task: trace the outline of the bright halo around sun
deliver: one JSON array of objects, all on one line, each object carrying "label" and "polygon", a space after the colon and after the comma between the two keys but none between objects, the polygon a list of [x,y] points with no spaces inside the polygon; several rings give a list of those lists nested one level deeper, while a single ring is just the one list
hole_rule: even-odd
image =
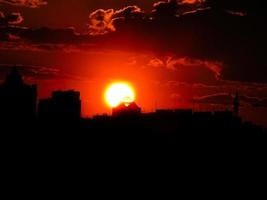
[{"label": "bright halo around sun", "polygon": [[105,99],[108,105],[113,108],[118,106],[119,104],[124,103],[130,103],[134,101],[135,99],[135,92],[133,88],[130,84],[123,82],[116,82],[118,83],[114,83],[109,86],[108,87],[105,93]]}]

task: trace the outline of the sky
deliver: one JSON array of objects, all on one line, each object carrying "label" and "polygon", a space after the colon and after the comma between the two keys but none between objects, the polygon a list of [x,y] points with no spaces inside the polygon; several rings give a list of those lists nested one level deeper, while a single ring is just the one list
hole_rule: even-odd
[{"label": "sky", "polygon": [[159,108],[193,108],[197,110],[230,110],[234,93],[238,91],[240,96],[241,106],[240,114],[245,119],[261,125],[267,126],[267,76],[266,51],[267,40],[265,27],[267,16],[266,11],[267,7],[265,0],[168,0],[164,1],[152,0],[21,0],[0,0],[0,79],[3,80],[6,74],[15,65],[20,69],[26,82],[39,84],[39,98],[48,98],[53,90],[60,90],[72,89],[80,91],[83,104],[83,116],[92,116],[97,114],[110,113],[110,108],[105,104],[103,96],[106,86],[115,81],[126,81],[131,83],[135,88],[137,95],[136,101],[146,113]]}]

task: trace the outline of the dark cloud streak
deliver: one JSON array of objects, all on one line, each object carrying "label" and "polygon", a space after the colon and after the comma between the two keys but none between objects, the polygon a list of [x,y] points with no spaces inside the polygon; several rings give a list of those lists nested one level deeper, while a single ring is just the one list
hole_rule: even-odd
[{"label": "dark cloud streak", "polygon": [[[217,93],[215,94],[198,97],[196,97],[192,100],[194,103],[205,104],[209,104],[228,105],[232,105],[234,97],[232,94],[226,93]],[[267,97],[263,98],[247,96],[248,95],[240,95],[239,98],[242,106],[264,107],[267,107]]]},{"label": "dark cloud streak", "polygon": [[54,67],[37,66],[29,65],[19,65],[21,64],[16,65],[4,64],[0,64],[0,80],[3,80],[6,76],[11,70],[14,66],[17,68],[24,77],[25,79],[30,80],[40,81],[41,80],[81,80],[82,78],[70,74],[64,73],[58,69]]}]

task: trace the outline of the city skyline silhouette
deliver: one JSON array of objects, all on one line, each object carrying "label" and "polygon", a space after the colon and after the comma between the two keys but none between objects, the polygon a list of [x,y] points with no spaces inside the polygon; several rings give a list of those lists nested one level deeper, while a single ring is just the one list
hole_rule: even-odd
[{"label": "city skyline silhouette", "polygon": [[[26,105],[28,102],[28,111],[26,110],[24,111],[25,113],[23,117],[27,116],[31,116],[32,119],[37,116],[44,115],[43,117],[48,114],[52,116],[57,114],[55,113],[50,113],[58,109],[62,112],[61,116],[58,116],[58,118],[62,118],[65,116],[63,112],[69,113],[69,115],[76,116],[73,118],[82,118],[81,111],[81,107],[80,92],[71,89],[65,90],[60,90],[52,91],[51,97],[44,99],[38,99],[38,85],[28,85],[23,79],[23,77],[18,68],[15,65],[7,74],[5,80],[1,86],[1,95],[2,105],[12,102],[15,108],[17,108],[17,116],[20,111],[19,106],[20,101],[23,101]],[[134,102],[122,102],[117,106],[111,108],[112,112],[112,116],[122,115],[133,112],[137,115],[141,115],[142,109]],[[232,110],[233,115],[239,116],[239,94],[237,90],[235,96],[233,97]],[[172,109],[162,109],[156,108],[156,111],[162,110],[163,111],[168,111],[179,110],[178,108]],[[2,113],[6,115],[8,114],[3,109],[8,106],[3,106]],[[69,110],[68,112],[68,107],[76,107],[73,111]],[[22,90],[27,87],[29,91],[27,95],[27,90]],[[76,101],[76,103],[71,104],[71,103]],[[192,108],[186,110],[193,110]],[[68,105],[63,106],[65,104],[70,104]],[[23,100],[24,97],[27,100]],[[187,109],[179,109],[181,110],[185,110]],[[229,112],[227,109],[225,112]],[[16,100],[16,102],[13,101]]]},{"label": "city skyline silhouette", "polygon": [[[233,98],[232,111],[217,111],[201,112],[190,109],[157,109],[155,112],[147,113],[142,112],[142,108],[138,106],[135,102],[129,103],[122,103],[112,109],[112,115],[98,115],[91,118],[83,118],[81,114],[81,105],[80,92],[72,90],[61,91],[61,90],[52,92],[52,97],[45,99],[41,99],[37,102],[38,96],[37,89],[37,85],[27,85],[20,74],[16,66],[7,74],[6,79],[0,88],[1,110],[1,121],[10,124],[22,123],[26,122],[29,126],[33,125],[44,124],[58,126],[62,128],[69,125],[90,127],[97,132],[97,124],[104,127],[110,123],[109,128],[116,127],[120,121],[122,127],[129,123],[136,128],[151,128],[146,131],[150,134],[154,133],[163,135],[168,133],[172,135],[178,134],[179,130],[185,131],[186,125],[197,125],[206,133],[215,135],[219,134],[219,127],[229,128],[241,133],[243,128],[250,129],[259,132],[253,134],[263,135],[266,130],[249,122],[244,122],[239,115],[239,95],[238,91]],[[230,134],[226,132],[222,131],[222,134]],[[194,131],[189,129],[187,130],[191,133]]]},{"label": "city skyline silhouette", "polygon": [[[267,66],[266,62],[267,32],[267,0],[67,0],[0,0],[0,137],[3,196],[25,198],[65,197],[78,199],[82,196],[110,198],[137,198],[155,195],[160,199],[169,199],[170,189],[180,196],[214,197],[231,197],[244,195],[249,198],[248,192],[253,192],[253,199],[265,192],[264,185],[266,168],[267,138]],[[163,192],[164,198],[157,194]],[[253,191],[256,186],[257,192]],[[162,190],[168,188],[167,192]]]}]

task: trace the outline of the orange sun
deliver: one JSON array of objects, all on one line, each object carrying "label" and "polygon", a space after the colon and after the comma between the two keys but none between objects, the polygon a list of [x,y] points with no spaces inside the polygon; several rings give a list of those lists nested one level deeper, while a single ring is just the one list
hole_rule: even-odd
[{"label": "orange sun", "polygon": [[113,107],[117,107],[119,104],[124,103],[130,103],[134,101],[135,99],[135,92],[133,88],[130,84],[123,82],[116,82],[118,83],[113,83],[110,85],[108,87],[105,93],[105,99],[108,105],[113,108]]}]

